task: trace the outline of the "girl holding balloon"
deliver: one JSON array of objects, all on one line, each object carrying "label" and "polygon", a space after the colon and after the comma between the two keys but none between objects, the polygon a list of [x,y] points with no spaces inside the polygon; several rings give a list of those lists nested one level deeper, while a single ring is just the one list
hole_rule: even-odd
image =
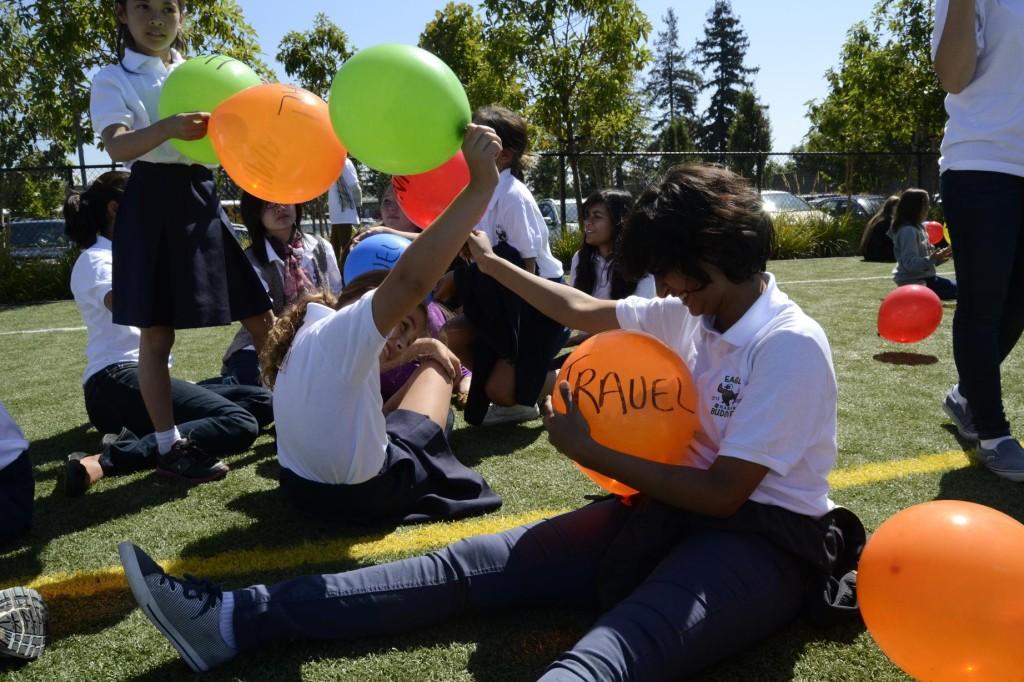
[{"label": "girl holding balloon", "polygon": [[186,7],[184,0],[115,1],[118,28],[119,63],[102,68],[92,81],[90,108],[92,122],[112,160],[124,162],[132,172],[118,211],[113,256],[113,322],[141,328],[138,371],[140,388],[155,431],[160,455],[157,472],[195,484],[224,477],[229,467],[188,441],[177,429],[172,411],[171,382],[167,364],[177,329],[222,325],[241,319],[259,349],[273,321],[270,301],[233,235],[230,224],[216,196],[211,168],[196,164],[168,143],[172,140],[197,140],[207,134],[208,112],[181,113],[159,118],[160,90],[171,72],[184,61],[176,48],[182,47],[181,31]]},{"label": "girl holding balloon", "polygon": [[927,217],[930,207],[929,195],[925,190],[912,188],[902,191],[896,205],[889,234],[894,246],[896,265],[892,272],[895,285],[922,284],[932,290],[943,300],[957,300],[957,286],[955,281],[936,275],[936,267],[951,258],[952,250],[949,246],[936,250],[931,244],[923,222]]},{"label": "girl holding balloon", "polygon": [[[342,279],[332,244],[324,239],[303,233],[300,228],[302,205],[269,202],[243,191],[240,203],[242,219],[249,232],[253,244],[244,252],[269,292],[275,315],[280,315],[286,307],[299,301],[306,294],[326,289],[336,296],[341,291]],[[260,385],[258,360],[252,337],[247,328],[243,327],[236,334],[223,358],[222,375],[231,376],[242,385]]]},{"label": "girl holding balloon", "polygon": [[[552,443],[567,456],[641,491],[629,504],[611,497],[573,511],[498,534],[473,536],[428,555],[332,575],[310,576],[228,592],[167,576],[141,549],[124,542],[119,551],[136,598],[149,614],[163,613],[158,625],[194,669],[204,669],[290,636],[345,639],[390,635],[426,627],[468,612],[487,613],[541,606],[600,608],[601,614],[579,641],[553,661],[540,679],[647,680],[685,677],[747,648],[791,622],[833,564],[836,537],[827,477],[836,457],[837,390],[828,343],[821,328],[776,287],[774,277],[764,271],[774,233],[757,194],[743,179],[722,168],[677,167],[657,186],[641,195],[623,233],[623,266],[631,273],[652,272],[669,297],[608,301],[531,274],[493,255],[488,236],[474,231],[469,243],[482,269],[548,315],[571,326],[596,333],[621,328],[646,331],[663,340],[690,367],[698,388],[700,429],[689,446],[690,466],[662,464],[636,458],[595,443],[566,383],[558,387],[569,409],[557,415],[547,401],[545,420]],[[720,397],[714,388],[726,375],[735,379],[730,414],[715,414]]]}]

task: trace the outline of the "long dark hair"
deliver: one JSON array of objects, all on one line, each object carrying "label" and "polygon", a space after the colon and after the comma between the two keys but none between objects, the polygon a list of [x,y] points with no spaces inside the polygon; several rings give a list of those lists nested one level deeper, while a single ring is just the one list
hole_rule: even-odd
[{"label": "long dark hair", "polygon": [[922,209],[926,206],[930,199],[928,192],[922,189],[912,188],[903,191],[899,196],[892,222],[892,229],[896,230],[903,226],[908,224],[916,226],[920,225]]},{"label": "long dark hair", "polygon": [[[124,58],[125,48],[136,49],[135,41],[126,24],[116,21],[117,31],[115,42],[115,50],[119,60]],[[180,29],[171,47],[183,55],[185,44],[183,34],[183,29]],[[181,14],[183,18],[187,11],[187,4],[186,0],[176,0]],[[115,6],[121,8],[127,13],[127,4],[129,0],[115,0]]]},{"label": "long dark hair", "polygon": [[[636,280],[628,280],[624,277],[618,264],[618,240],[626,219],[633,205],[633,197],[628,191],[617,189],[605,189],[592,192],[583,203],[584,222],[591,209],[598,205],[603,205],[607,209],[612,225],[612,248],[609,260],[611,280],[611,297],[615,300],[627,297],[635,292],[637,284]],[[594,256],[599,253],[598,248],[584,241],[578,253],[578,260],[575,280],[572,284],[576,288],[588,294],[592,293],[597,280],[597,275]]]},{"label": "long dark hair", "polygon": [[94,245],[98,235],[106,232],[108,225],[108,206],[111,201],[120,202],[129,178],[129,173],[124,171],[107,171],[101,175],[83,192],[70,194],[64,202],[63,209],[66,235],[83,250]]},{"label": "long dark hair", "polygon": [[[262,265],[266,266],[269,262],[266,249],[267,233],[266,228],[263,223],[263,213],[268,202],[247,192],[243,191],[241,197],[239,206],[243,222],[249,232],[251,243],[252,252],[258,262]],[[296,215],[294,228],[298,230],[302,219],[302,204],[295,204]]]},{"label": "long dark hair", "polygon": [[[877,228],[885,232],[890,228],[894,211],[899,199],[898,195],[892,195],[886,199],[883,205],[869,220],[865,226],[860,243],[859,251],[861,255],[867,256],[867,249],[873,233]],[[884,224],[884,228],[879,226]]]},{"label": "long dark hair", "polygon": [[531,160],[527,154],[529,146],[528,130],[526,121],[519,115],[505,108],[496,106],[487,106],[476,110],[472,117],[473,123],[492,127],[500,138],[503,149],[512,153],[510,170],[512,175],[521,181],[524,181],[525,171]]}]

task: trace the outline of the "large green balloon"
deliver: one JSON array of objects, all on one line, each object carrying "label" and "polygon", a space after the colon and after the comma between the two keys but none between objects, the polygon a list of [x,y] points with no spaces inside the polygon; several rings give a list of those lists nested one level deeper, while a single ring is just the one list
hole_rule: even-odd
[{"label": "large green balloon", "polygon": [[[260,78],[250,67],[239,61],[223,55],[207,55],[192,58],[175,68],[167,78],[160,93],[159,116],[163,118],[177,113],[194,112],[211,112],[224,100],[237,93],[261,82]],[[171,143],[180,153],[202,164],[218,164],[219,160],[207,135],[199,140],[189,141],[172,138]]]},{"label": "large green balloon", "polygon": [[343,65],[334,78],[329,97],[329,108],[334,130],[351,155],[378,171],[394,175],[416,175],[436,168],[454,156],[461,146],[465,126],[472,120],[469,103],[462,85],[448,66],[436,56],[417,47],[399,44],[381,44],[360,51]]}]

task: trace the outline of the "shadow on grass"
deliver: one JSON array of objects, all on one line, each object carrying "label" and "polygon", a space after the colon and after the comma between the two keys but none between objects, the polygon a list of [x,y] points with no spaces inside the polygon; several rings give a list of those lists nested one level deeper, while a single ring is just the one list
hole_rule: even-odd
[{"label": "shadow on grass", "polygon": [[908,366],[931,365],[938,363],[939,359],[933,355],[928,355],[909,352],[883,352],[874,355],[873,359],[880,362],[891,364]]},{"label": "shadow on grass", "polygon": [[513,454],[533,444],[546,432],[542,423],[528,423],[526,424],[509,424],[485,427],[467,427],[455,430],[451,435],[450,444],[453,452],[460,461],[468,466],[476,465],[488,458]]},{"label": "shadow on grass", "polygon": [[995,475],[982,466],[973,466],[949,471],[942,475],[936,499],[964,500],[988,506],[1004,513],[1024,523],[1024,495],[1021,495],[1021,484],[1005,480]]}]

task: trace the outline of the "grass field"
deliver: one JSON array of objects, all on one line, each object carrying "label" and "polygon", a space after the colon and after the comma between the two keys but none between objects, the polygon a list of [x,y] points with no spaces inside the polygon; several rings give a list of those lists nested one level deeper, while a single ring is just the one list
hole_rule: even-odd
[{"label": "grass field", "polygon": [[[88,426],[80,386],[85,338],[80,319],[72,301],[0,309],[0,398],[31,440],[37,479],[35,528],[24,546],[0,550],[0,587],[21,583],[35,584],[50,604],[52,641],[42,659],[23,666],[0,663],[0,678],[14,680],[160,680],[186,677],[189,669],[134,607],[117,565],[116,543],[130,538],[176,570],[198,573],[233,587],[276,580],[302,572],[331,572],[420,553],[466,535],[501,529],[585,502],[584,496],[598,492],[572,464],[549,446],[540,422],[486,429],[456,427],[452,447],[463,461],[479,469],[506,502],[498,513],[465,522],[391,528],[342,527],[312,523],[286,506],[276,490],[277,467],[272,437],[264,433],[250,451],[228,458],[233,471],[224,481],[188,489],[142,474],[106,480],[80,499],[65,499],[60,482],[64,456],[74,450],[96,451],[100,436]],[[951,353],[949,304],[939,331],[919,344],[898,347],[875,336],[877,305],[891,287],[887,266],[847,258],[774,262],[771,266],[784,290],[823,325],[831,341],[839,384],[839,456],[832,498],[857,512],[871,529],[904,507],[936,498],[967,499],[987,504],[1024,521],[1022,489],[971,466],[939,405],[955,374]],[[334,680],[518,680],[535,678],[548,661],[582,633],[595,614],[580,611],[532,610],[496,616],[466,618],[410,636],[339,643],[285,643],[228,664],[203,679]],[[703,680],[907,680],[886,658],[861,627],[846,626],[821,632],[799,622],[760,646],[705,673]],[[176,346],[175,376],[195,381],[215,374],[232,328],[180,332]],[[1005,398],[1011,423],[1024,424],[1024,376],[1017,352],[1004,365]]]}]

